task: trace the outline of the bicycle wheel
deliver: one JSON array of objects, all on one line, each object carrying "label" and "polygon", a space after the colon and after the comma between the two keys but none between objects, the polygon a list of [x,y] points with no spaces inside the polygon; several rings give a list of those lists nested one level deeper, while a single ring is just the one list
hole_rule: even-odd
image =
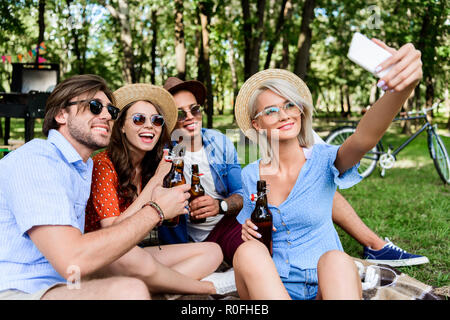
[{"label": "bicycle wheel", "polygon": [[[372,150],[365,154],[363,158],[361,159],[360,164],[358,170],[359,174],[364,178],[368,177],[372,173],[376,167],[377,162],[379,157],[379,153],[378,146],[375,146]],[[351,127],[339,127],[331,132],[325,140],[326,143],[333,145],[340,145],[350,136],[355,132],[355,128]]]},{"label": "bicycle wheel", "polygon": [[428,146],[431,158],[432,158],[437,171],[440,177],[446,184],[450,184],[450,162],[448,154],[444,144],[442,140],[435,130],[432,128],[428,130]]}]

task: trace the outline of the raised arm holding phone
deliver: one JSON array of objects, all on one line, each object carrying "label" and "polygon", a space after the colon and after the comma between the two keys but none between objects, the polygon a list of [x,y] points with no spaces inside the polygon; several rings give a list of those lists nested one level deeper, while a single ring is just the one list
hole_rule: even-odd
[{"label": "raised arm holding phone", "polygon": [[[344,253],[331,218],[332,199],[337,186],[347,189],[361,180],[356,165],[365,153],[375,145],[389,126],[392,120],[422,77],[421,53],[411,44],[406,44],[398,50],[389,47],[379,40],[372,41],[392,54],[376,68],[378,73],[392,66],[390,70],[379,79],[378,86],[386,92],[363,117],[354,134],[339,147],[326,145],[312,145],[312,99],[309,90],[302,80],[288,71],[275,69],[264,70],[249,78],[240,90],[236,103],[236,119],[241,130],[254,142],[259,135],[259,143],[272,152],[243,169],[242,180],[244,191],[244,206],[237,219],[242,225],[242,237],[245,242],[237,250],[233,263],[236,274],[236,283],[240,296],[245,299],[362,299],[361,282],[355,265],[350,257]],[[249,199],[249,195],[256,192],[257,180],[265,180],[269,186],[268,204],[273,216],[273,260],[264,245],[252,239],[258,236],[255,226],[249,218],[254,206]]]}]

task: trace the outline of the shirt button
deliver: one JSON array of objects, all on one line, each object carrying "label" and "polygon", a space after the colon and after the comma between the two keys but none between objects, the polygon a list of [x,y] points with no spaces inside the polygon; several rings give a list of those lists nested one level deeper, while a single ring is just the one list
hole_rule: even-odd
[{"label": "shirt button", "polygon": [[288,264],[289,262],[286,258],[285,262]]},{"label": "shirt button", "polygon": [[291,245],[291,242],[289,241],[287,241],[288,245]]},{"label": "shirt button", "polygon": [[287,234],[290,234],[290,231],[288,229]]},{"label": "shirt button", "polygon": [[282,224],[283,226],[287,226],[286,225],[283,221]]}]

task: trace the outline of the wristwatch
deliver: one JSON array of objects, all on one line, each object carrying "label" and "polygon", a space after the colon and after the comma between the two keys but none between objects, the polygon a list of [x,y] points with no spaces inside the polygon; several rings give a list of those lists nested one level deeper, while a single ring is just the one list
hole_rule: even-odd
[{"label": "wristwatch", "polygon": [[219,212],[220,214],[224,214],[224,215],[226,214],[228,209],[228,205],[226,201],[224,200],[219,200]]}]

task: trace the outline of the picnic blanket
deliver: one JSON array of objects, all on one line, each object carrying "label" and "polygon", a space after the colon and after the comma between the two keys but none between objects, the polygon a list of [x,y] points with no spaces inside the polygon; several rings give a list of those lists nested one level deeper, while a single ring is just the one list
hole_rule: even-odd
[{"label": "picnic blanket", "polygon": [[[363,290],[363,300],[445,300],[450,298],[449,287],[436,288],[421,282],[394,268],[386,265],[375,265],[362,259],[354,258],[354,260],[360,263],[364,268],[359,271],[362,276],[363,286],[369,287]],[[163,294],[153,295],[153,299],[160,300],[239,300],[239,294],[235,291],[225,295],[193,295]],[[371,273],[372,279],[377,278],[376,286],[371,286],[364,277],[367,273]],[[218,268],[217,272],[223,272],[231,268],[224,263]],[[371,265],[372,268],[368,269]]]},{"label": "picnic blanket", "polygon": [[366,300],[446,300],[445,292],[419,281],[396,269],[387,265],[375,265],[364,260],[356,258],[354,258],[355,261],[360,262],[363,266],[365,272],[371,266],[375,266],[374,270],[378,276],[377,286],[363,290],[363,299]]}]

